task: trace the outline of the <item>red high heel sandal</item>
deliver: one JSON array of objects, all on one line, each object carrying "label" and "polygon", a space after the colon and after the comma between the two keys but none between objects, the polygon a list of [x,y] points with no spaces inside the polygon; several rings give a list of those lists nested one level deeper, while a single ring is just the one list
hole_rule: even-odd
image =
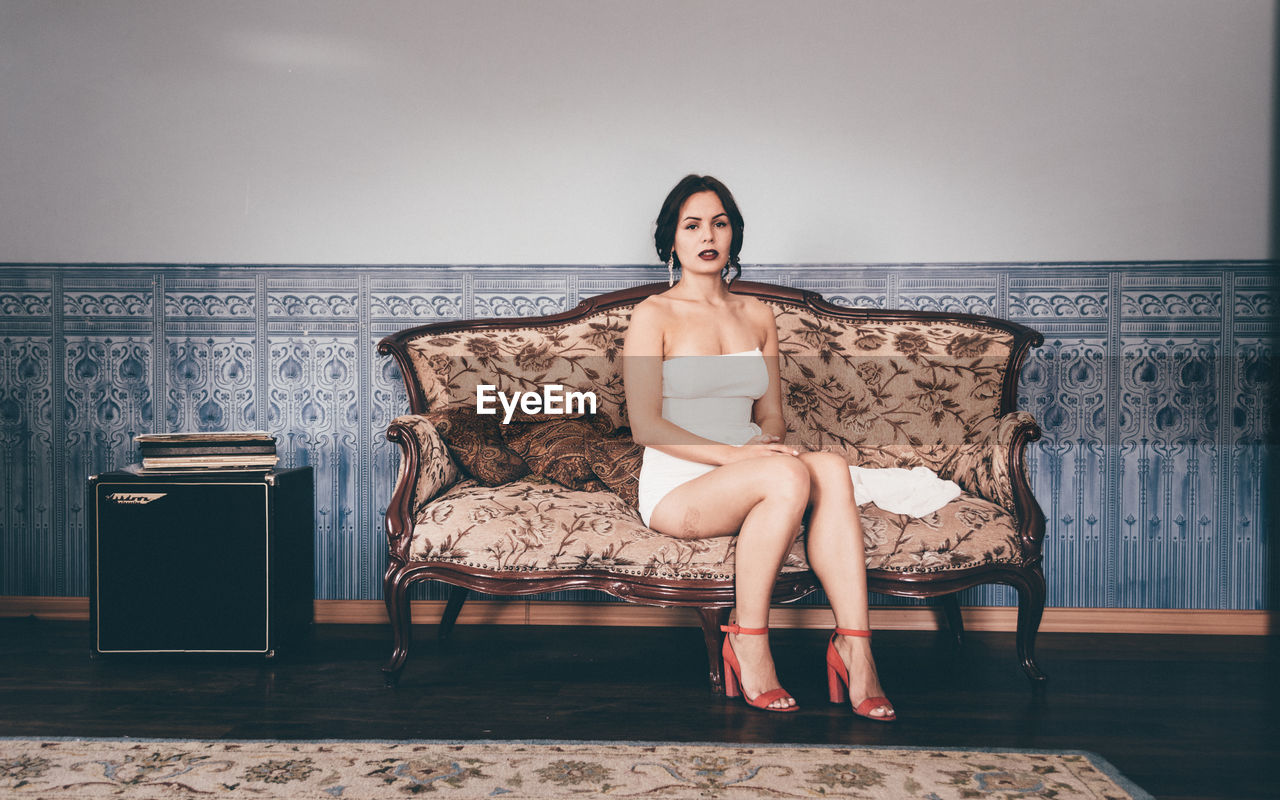
[{"label": "red high heel sandal", "polygon": [[[742,690],[740,664],[732,647],[730,638],[726,635],[722,650],[725,676],[725,695],[730,698],[742,695],[745,702],[751,707],[770,712],[794,712],[798,710],[798,705],[771,708],[770,704],[780,699],[795,699],[782,687],[761,693],[754,698],[747,698]],[[721,626],[721,630],[727,633],[746,635],[763,635],[767,633],[767,628],[744,628],[735,624]]]},{"label": "red high heel sandal", "polygon": [[[835,647],[836,635],[843,635],[870,638],[871,634],[869,630],[846,629],[837,627],[831,637],[826,657],[829,698],[832,703],[846,703],[849,699],[849,677],[847,668]],[[888,699],[882,696],[865,698],[853,711],[857,715],[877,722],[889,722],[896,719],[896,714]],[[883,715],[875,716],[869,712],[882,708],[886,709]]]}]

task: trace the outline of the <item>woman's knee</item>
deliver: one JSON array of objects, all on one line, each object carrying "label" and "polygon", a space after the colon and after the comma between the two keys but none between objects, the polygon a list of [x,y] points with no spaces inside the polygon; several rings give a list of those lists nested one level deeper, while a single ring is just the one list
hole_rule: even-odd
[{"label": "woman's knee", "polygon": [[830,452],[807,452],[801,454],[798,458],[807,468],[810,473],[815,475],[838,474],[842,472],[848,475],[848,463],[841,454]]},{"label": "woman's knee", "polygon": [[849,473],[848,464],[844,457],[836,453],[826,452],[803,453],[798,459],[805,465],[815,487],[852,488]]},{"label": "woman's knee", "polygon": [[808,468],[796,457],[781,455],[766,458],[762,460],[759,476],[763,499],[788,500],[802,508],[808,502],[811,482]]}]

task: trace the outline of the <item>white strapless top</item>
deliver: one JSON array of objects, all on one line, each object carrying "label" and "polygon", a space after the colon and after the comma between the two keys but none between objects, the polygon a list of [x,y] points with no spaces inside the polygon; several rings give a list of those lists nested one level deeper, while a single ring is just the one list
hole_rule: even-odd
[{"label": "white strapless top", "polygon": [[663,418],[697,435],[727,444],[740,445],[762,432],[751,420],[753,405],[768,389],[768,372],[762,352],[756,348],[748,351],[720,355],[672,357],[663,362]]}]

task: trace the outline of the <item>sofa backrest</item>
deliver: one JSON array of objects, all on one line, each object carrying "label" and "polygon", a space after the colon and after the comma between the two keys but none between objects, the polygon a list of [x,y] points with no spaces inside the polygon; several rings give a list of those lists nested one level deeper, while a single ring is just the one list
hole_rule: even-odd
[{"label": "sofa backrest", "polygon": [[[760,283],[736,282],[734,292],[753,294],[773,307],[778,326],[784,414],[790,434],[811,447],[841,451],[854,462],[875,466],[926,465],[942,473],[958,445],[983,441],[993,432],[998,418],[1016,407],[1016,374],[1029,347],[1039,343],[1039,333],[996,318],[932,312],[855,309],[833,306],[813,293]],[[503,392],[538,391],[547,384],[560,384],[568,390],[595,392],[598,410],[618,426],[627,425],[621,369],[623,341],[632,307],[649,295],[666,289],[665,284],[653,284],[591,298],[576,309],[550,317],[440,323],[410,329],[383,340],[379,349],[395,355],[404,374],[413,412],[476,404],[476,385],[489,384]]]}]

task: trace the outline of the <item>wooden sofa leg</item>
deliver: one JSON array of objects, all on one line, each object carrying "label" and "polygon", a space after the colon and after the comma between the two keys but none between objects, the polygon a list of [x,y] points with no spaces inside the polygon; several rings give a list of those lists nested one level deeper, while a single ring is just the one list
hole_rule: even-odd
[{"label": "wooden sofa leg", "polygon": [[438,640],[445,640],[451,632],[462,607],[469,594],[469,589],[459,586],[452,586],[448,600],[438,627]]},{"label": "wooden sofa leg", "polygon": [[1042,569],[1038,566],[1020,573],[1021,580],[1014,583],[1019,595],[1016,644],[1019,661],[1028,678],[1037,683],[1043,683],[1048,677],[1039,667],[1035,661],[1034,644],[1043,613],[1046,596],[1046,586]]},{"label": "wooden sofa leg", "polygon": [[396,685],[407,659],[411,636],[411,610],[408,598],[408,581],[402,582],[395,564],[391,564],[384,578],[384,598],[392,631],[393,643],[393,653],[382,669],[386,686],[390,688]]},{"label": "wooden sofa leg", "polygon": [[956,594],[952,593],[937,598],[937,602],[943,610],[947,626],[955,645],[959,647],[963,645],[964,639],[964,626],[963,619]]},{"label": "wooden sofa leg", "polygon": [[704,607],[698,609],[701,621],[709,662],[709,676],[713,693],[724,694],[724,678],[722,669],[721,652],[722,640],[720,626],[727,623],[730,611],[728,608]]}]

